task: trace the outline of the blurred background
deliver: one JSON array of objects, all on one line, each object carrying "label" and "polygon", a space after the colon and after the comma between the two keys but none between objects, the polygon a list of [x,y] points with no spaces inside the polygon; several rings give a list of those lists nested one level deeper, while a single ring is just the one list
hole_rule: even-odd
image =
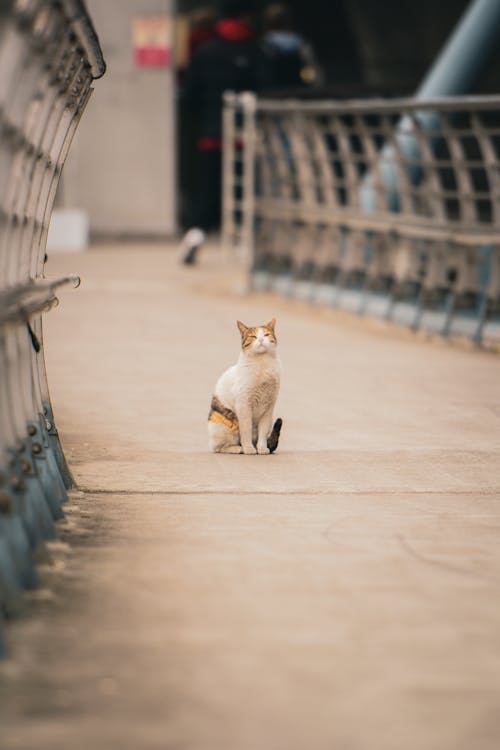
[{"label": "blurred background", "polygon": [[[174,750],[332,750],[495,750],[499,747],[500,415],[500,225],[500,0],[290,0],[294,26],[312,52],[295,83],[271,81],[263,98],[235,95],[226,107],[224,226],[199,267],[178,252],[180,235],[205,227],[187,222],[195,202],[200,118],[189,104],[193,68],[205,55],[220,6],[179,0],[86,0],[108,70],[79,0],[0,0],[0,640],[0,750]],[[278,456],[261,458],[215,456],[207,450],[205,418],[217,378],[240,348],[236,319],[252,325],[275,317],[285,368],[276,414],[285,418]],[[446,43],[469,8],[483,11],[452,46]],[[267,3],[261,2],[254,30],[263,46]],[[220,131],[203,139],[220,166]],[[77,125],[51,217],[52,201],[73,128]],[[219,194],[215,179],[206,181],[208,200]],[[2,621],[28,612],[12,627]],[[497,94],[478,102],[467,94]]]},{"label": "blurred background", "polygon": [[[64,170],[51,227],[49,248],[82,248],[91,239],[159,239],[173,236],[188,223],[189,198],[194,186],[194,134],[182,100],[183,75],[189,62],[190,41],[200,10],[208,7],[217,13],[217,4],[185,0],[109,0],[88,0],[87,7],[97,29],[108,70],[77,133]],[[310,0],[306,2],[290,0],[294,26],[312,46],[323,74],[321,85],[291,93],[295,95],[340,98],[396,97],[413,95],[469,3],[465,0],[420,0],[387,0],[383,4],[366,0]],[[497,93],[500,76],[500,48],[468,93]]]}]

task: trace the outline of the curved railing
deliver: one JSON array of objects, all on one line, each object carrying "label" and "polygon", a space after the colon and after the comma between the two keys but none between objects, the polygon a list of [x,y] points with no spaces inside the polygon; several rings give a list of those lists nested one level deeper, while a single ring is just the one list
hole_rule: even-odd
[{"label": "curved railing", "polygon": [[226,95],[225,120],[224,209],[223,231],[225,244],[246,249],[251,285],[271,287],[287,293],[440,333],[468,336],[477,342],[488,340],[500,343],[500,96],[452,98],[426,101],[413,99],[388,101],[321,101],[261,100],[250,94]]},{"label": "curved railing", "polygon": [[66,283],[78,283],[77,277],[47,279],[44,275],[46,237],[58,181],[74,132],[91,93],[93,80],[103,75],[105,68],[98,40],[83,3],[78,1],[17,0],[0,5],[0,428],[0,630],[2,617],[14,615],[23,605],[22,591],[36,584],[33,554],[37,547],[55,534],[54,521],[63,515],[62,506],[73,481],[62,451],[54,421],[44,362],[42,316],[57,303],[56,289]]}]

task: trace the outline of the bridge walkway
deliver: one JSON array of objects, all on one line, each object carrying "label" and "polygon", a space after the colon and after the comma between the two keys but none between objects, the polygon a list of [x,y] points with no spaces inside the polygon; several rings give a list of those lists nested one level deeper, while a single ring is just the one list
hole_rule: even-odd
[{"label": "bridge walkway", "polygon": [[[266,294],[243,296],[241,269],[214,248],[207,249],[197,268],[182,268],[173,249],[162,246],[97,247],[84,254],[51,256],[46,270],[54,275],[77,271],[83,276],[79,291],[61,291],[61,307],[46,318],[46,356],[54,406],[67,457],[78,484],[49,557],[41,561],[41,587],[28,598],[28,615],[8,629],[9,658],[0,667],[0,744],[3,750],[139,750],[393,750],[497,749],[500,732],[500,543],[500,372],[498,356],[463,345],[417,337],[398,328]],[[285,423],[279,452],[271,456],[220,456],[207,452],[205,422],[214,380],[237,356],[239,341],[235,320],[259,324],[275,316],[284,371],[278,411]]]}]

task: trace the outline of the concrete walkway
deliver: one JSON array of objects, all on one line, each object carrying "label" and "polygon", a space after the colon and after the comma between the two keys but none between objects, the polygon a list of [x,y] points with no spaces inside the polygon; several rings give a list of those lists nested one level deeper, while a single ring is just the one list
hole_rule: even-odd
[{"label": "concrete walkway", "polygon": [[[0,748],[6,750],[497,750],[500,744],[500,357],[461,346],[426,341],[398,329],[266,295],[246,297],[235,291],[242,281],[238,269],[218,252],[207,251],[196,269],[181,268],[171,249],[127,246],[50,258],[50,275],[79,270],[84,280],[79,291],[61,291],[61,307],[46,318],[46,347],[53,401],[68,458],[78,483],[50,556],[42,566],[42,586],[29,600],[29,616],[9,629],[11,659],[0,667]],[[237,318],[254,325],[275,316],[284,373],[278,412],[285,420],[280,452],[272,456],[216,456],[207,452],[205,420],[215,378],[238,354]]]}]

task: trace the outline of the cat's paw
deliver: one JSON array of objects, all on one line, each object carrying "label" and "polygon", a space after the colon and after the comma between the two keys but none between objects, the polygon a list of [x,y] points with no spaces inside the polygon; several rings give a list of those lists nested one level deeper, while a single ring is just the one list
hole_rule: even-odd
[{"label": "cat's paw", "polygon": [[257,449],[252,444],[248,446],[243,446],[243,453],[246,455],[253,455],[257,453]]},{"label": "cat's paw", "polygon": [[270,451],[267,445],[258,445],[257,447],[257,451],[259,455],[266,455],[270,453]]},{"label": "cat's paw", "polygon": [[216,452],[231,454],[240,454],[244,451],[243,450],[240,445],[232,445],[230,446],[226,446],[220,449]]}]

